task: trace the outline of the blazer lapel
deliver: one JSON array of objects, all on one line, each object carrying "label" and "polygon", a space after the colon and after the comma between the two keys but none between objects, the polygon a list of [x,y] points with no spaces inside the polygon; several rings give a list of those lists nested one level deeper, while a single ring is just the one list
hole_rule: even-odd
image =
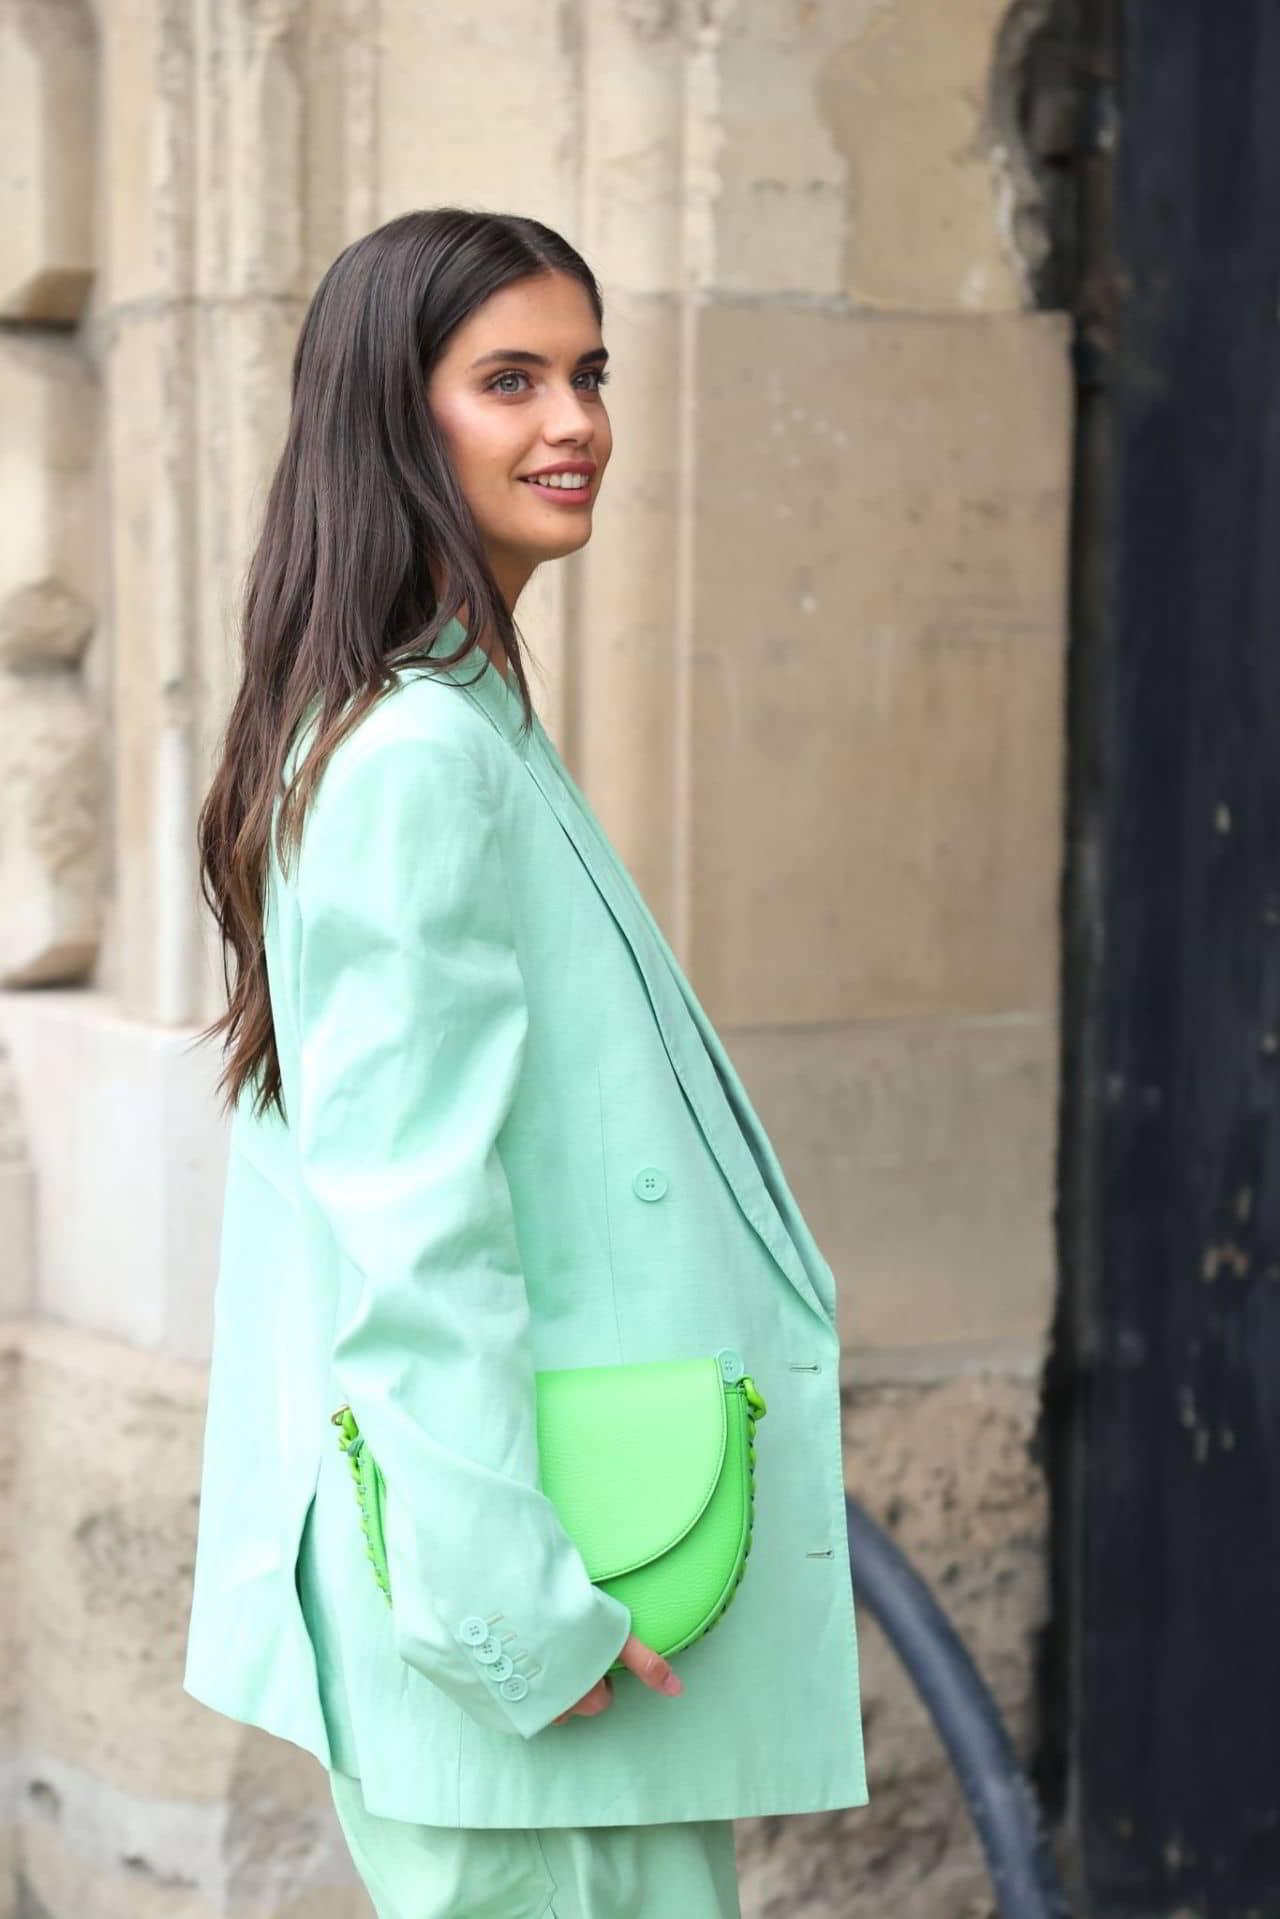
[{"label": "blazer lapel", "polygon": [[518,753],[560,823],[627,942],[641,974],[663,1042],[696,1119],[742,1211],[788,1281],[827,1327],[832,1317],[806,1269],[762,1172],[765,1166],[781,1185],[781,1173],[768,1141],[748,1106],[732,1064],[636,886],[538,720],[528,742],[515,737],[521,717],[518,696],[492,664],[471,684],[476,668],[470,660],[451,674]]}]

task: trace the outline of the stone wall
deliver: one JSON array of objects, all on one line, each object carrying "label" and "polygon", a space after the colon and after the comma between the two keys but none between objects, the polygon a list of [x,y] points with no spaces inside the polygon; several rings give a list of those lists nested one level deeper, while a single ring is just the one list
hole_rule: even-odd
[{"label": "stone wall", "polygon": [[[218,961],[197,892],[192,833],[236,671],[234,605],[285,415],[292,340],[317,277],[347,240],[410,206],[454,201],[535,213],[578,242],[603,281],[616,452],[590,547],[534,582],[521,609],[543,713],[725,1036],[841,1287],[850,1489],[902,1539],[964,1632],[1025,1753],[1035,1736],[1032,1657],[1045,1606],[1046,1497],[1032,1447],[1051,1297],[1070,388],[1066,316],[1041,310],[1034,166],[1018,148],[1017,71],[1048,0],[770,0],[493,0],[484,8],[373,0],[0,0],[0,119],[20,159],[0,182],[0,453],[8,480],[0,544],[0,1364],[0,1569],[13,1602],[2,1620],[0,1917],[340,1919],[366,1913],[312,1761],[201,1709],[180,1690],[224,1145],[210,1055],[190,1041],[219,1005]],[[970,1919],[993,1910],[974,1839],[936,1740],[873,1622],[862,1616],[870,1808],[739,1827],[744,1914]]]}]

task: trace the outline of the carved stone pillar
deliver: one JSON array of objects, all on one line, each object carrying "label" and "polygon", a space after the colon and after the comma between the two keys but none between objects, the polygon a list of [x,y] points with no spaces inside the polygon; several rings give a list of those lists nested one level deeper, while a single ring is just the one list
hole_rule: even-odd
[{"label": "carved stone pillar", "polygon": [[[13,333],[0,337],[0,457],[13,478],[0,526],[0,986],[77,982],[89,974],[97,954],[101,912],[103,828],[100,720],[78,670],[95,621],[90,480],[99,407],[91,370],[74,347]],[[44,285],[65,287],[51,276]]]}]

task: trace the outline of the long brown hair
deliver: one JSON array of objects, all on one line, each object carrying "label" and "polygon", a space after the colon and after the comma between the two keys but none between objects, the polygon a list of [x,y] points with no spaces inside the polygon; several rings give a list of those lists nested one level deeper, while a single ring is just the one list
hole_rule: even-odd
[{"label": "long brown hair", "polygon": [[[602,320],[600,289],[582,257],[553,229],[521,216],[440,207],[403,214],[347,246],[322,276],[303,320],[293,359],[290,422],[266,500],[262,530],[248,570],[241,608],[242,674],[197,827],[201,890],[220,927],[227,1010],[198,1037],[223,1036],[225,1060],[217,1086],[229,1108],[255,1078],[255,1111],[284,1110],[265,959],[263,923],[273,802],[280,796],[277,848],[283,864],[298,846],[308,803],[331,752],[395,681],[396,670],[428,653],[449,622],[467,610],[466,645],[434,660],[454,667],[494,634],[518,686],[527,731],[534,718],[520,642],[426,399],[426,381],[452,332],[486,299],[511,282],[556,270],[576,277]],[[307,751],[285,790],[282,773],[298,723],[317,700],[319,717]]]}]

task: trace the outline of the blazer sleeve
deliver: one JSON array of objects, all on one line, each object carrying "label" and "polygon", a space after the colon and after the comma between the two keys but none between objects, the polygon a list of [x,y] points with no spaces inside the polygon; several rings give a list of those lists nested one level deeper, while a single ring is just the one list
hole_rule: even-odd
[{"label": "blazer sleeve", "polygon": [[631,1628],[629,1608],[591,1583],[583,1560],[539,1486],[529,1306],[498,1139],[519,1081],[529,1024],[494,803],[478,748],[423,737],[382,739],[364,752],[356,734],[323,772],[305,821],[298,863],[300,1072],[297,1135],[303,1181],[354,1273],[353,1306],[336,1328],[332,1372],[383,1474],[394,1640],[400,1656],[484,1726],[530,1738],[575,1702],[610,1668]]}]

